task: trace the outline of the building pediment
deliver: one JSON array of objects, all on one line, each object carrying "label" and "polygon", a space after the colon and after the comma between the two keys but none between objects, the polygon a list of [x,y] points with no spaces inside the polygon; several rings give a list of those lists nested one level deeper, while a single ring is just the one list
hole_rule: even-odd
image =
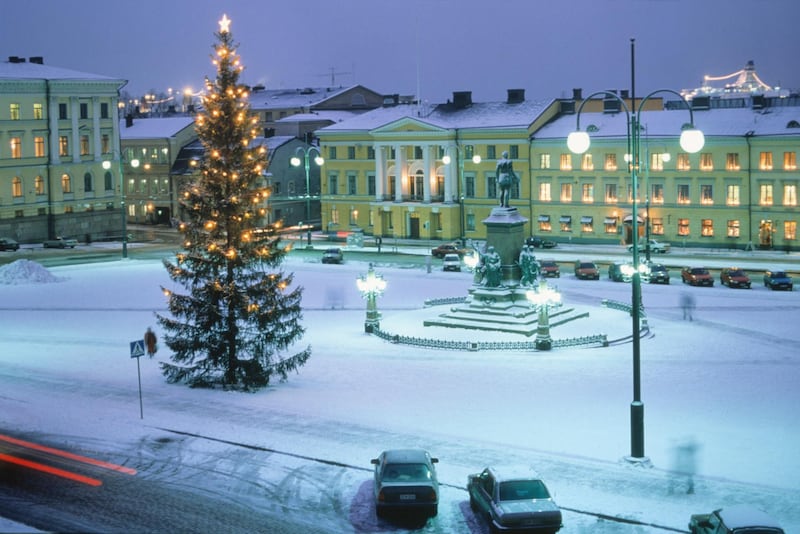
[{"label": "building pediment", "polygon": [[425,122],[412,117],[403,117],[372,130],[371,133],[377,135],[396,134],[405,132],[422,133],[444,133],[448,131],[446,128],[442,128]]}]

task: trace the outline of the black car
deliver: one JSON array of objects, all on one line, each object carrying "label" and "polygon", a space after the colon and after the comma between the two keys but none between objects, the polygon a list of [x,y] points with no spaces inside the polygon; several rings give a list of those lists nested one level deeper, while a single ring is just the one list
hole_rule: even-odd
[{"label": "black car", "polygon": [[525,239],[525,244],[537,248],[543,248],[547,249],[557,247],[557,242],[547,239],[532,236]]},{"label": "black car", "polygon": [[790,275],[786,271],[769,270],[764,273],[764,286],[773,290],[780,289],[791,291],[793,290],[793,281]]},{"label": "black car", "polygon": [[325,250],[322,257],[322,263],[342,264],[343,260],[343,251],[339,248],[330,248]]},{"label": "black car", "polygon": [[689,529],[692,534],[784,534],[784,530],[777,522],[764,512],[749,505],[733,505],[710,513],[700,514],[695,514],[690,517]]},{"label": "black car", "polygon": [[19,243],[13,239],[7,238],[0,238],[0,251],[15,251],[19,249]]},{"label": "black car", "polygon": [[381,518],[393,511],[405,514],[418,514],[424,517],[435,517],[438,513],[439,483],[434,465],[439,461],[423,449],[397,449],[383,451],[379,457],[371,460],[374,467],[374,491],[376,515]]},{"label": "black car", "polygon": [[649,283],[670,284],[670,277],[669,272],[666,266],[662,264],[653,263],[649,265],[650,272],[648,279]]},{"label": "black car", "polygon": [[614,262],[609,265],[608,272],[608,278],[613,281],[618,282],[631,282],[633,272],[634,271],[633,267],[630,263],[622,262]]}]

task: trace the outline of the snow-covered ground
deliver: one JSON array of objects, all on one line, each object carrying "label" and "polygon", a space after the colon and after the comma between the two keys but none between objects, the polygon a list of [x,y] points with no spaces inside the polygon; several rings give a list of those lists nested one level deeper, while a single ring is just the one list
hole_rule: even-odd
[{"label": "snow-covered ground", "polygon": [[[645,405],[646,452],[653,468],[633,467],[621,459],[629,453],[629,406],[632,399],[631,344],[537,352],[452,352],[391,344],[364,333],[364,305],[354,281],[367,264],[324,265],[291,257],[285,267],[304,288],[306,338],[314,351],[307,365],[285,383],[255,394],[194,390],[164,383],[156,361],[168,358],[164,346],[154,360],[141,358],[144,419],[139,414],[136,362],[129,357],[129,342],[140,338],[149,325],[159,333],[153,314],[165,310],[159,286],[170,284],[160,262],[135,260],[52,268],[43,274],[37,264],[0,267],[0,323],[3,329],[0,359],[0,427],[21,432],[130,441],[145,438],[161,427],[266,446],[364,467],[383,447],[424,446],[441,459],[440,478],[448,484],[463,486],[467,474],[497,461],[521,468],[534,467],[545,477],[561,506],[685,530],[689,515],[740,502],[752,503],[776,517],[788,532],[800,532],[800,458],[800,421],[797,386],[800,381],[800,298],[797,292],[769,292],[756,282],[752,290],[680,287],[673,270],[672,286],[643,286],[651,335],[641,340],[643,401]],[[388,288],[378,302],[384,329],[421,337],[510,339],[509,334],[471,334],[460,330],[424,328],[422,318],[437,309],[421,307],[427,297],[465,296],[472,279],[469,273],[446,273],[379,263],[375,268],[388,280]],[[630,301],[630,284],[578,281],[567,273],[552,282],[562,292],[565,303],[588,308],[591,318],[553,329],[553,338],[604,332],[612,339],[631,334],[630,317],[599,306],[601,298]],[[680,444],[696,443],[697,492],[668,491]],[[456,525],[467,494],[452,490],[444,498],[437,523]],[[595,517],[566,512],[564,532],[602,532]],[[292,432],[245,422],[265,413],[297,422]],[[683,290],[696,295],[695,321],[683,321],[678,303]],[[204,417],[204,407],[211,403],[232,417]],[[361,486],[344,485],[340,491],[351,496]],[[45,395],[34,392],[48,382],[53,388]],[[103,401],[87,405],[85,400],[96,393]],[[342,428],[342,438],[329,429]]]}]

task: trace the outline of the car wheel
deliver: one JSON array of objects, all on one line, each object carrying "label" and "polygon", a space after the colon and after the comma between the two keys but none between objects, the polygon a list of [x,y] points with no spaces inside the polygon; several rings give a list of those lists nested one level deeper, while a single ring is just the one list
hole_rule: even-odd
[{"label": "car wheel", "polygon": [[376,515],[377,517],[382,519],[386,517],[386,511],[381,507],[376,506]]}]

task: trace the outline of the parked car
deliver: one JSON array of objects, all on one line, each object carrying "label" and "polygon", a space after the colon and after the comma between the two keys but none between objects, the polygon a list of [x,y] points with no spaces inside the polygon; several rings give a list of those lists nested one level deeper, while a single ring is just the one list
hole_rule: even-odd
[{"label": "parked car", "polygon": [[15,251],[19,249],[19,243],[13,239],[7,238],[0,238],[0,251]]},{"label": "parked car", "polygon": [[614,262],[609,265],[608,274],[609,279],[616,282],[630,282],[632,278],[633,267],[630,263],[624,262]]},{"label": "parked car", "polygon": [[322,259],[322,263],[328,263],[339,264],[343,263],[343,253],[342,249],[338,248],[327,248],[323,253]]},{"label": "parked car", "polygon": [[574,274],[578,279],[591,280],[599,280],[600,275],[597,266],[594,262],[588,262],[579,260],[575,262],[574,269]]},{"label": "parked car", "polygon": [[43,248],[74,248],[77,244],[77,240],[69,238],[59,237],[54,238],[56,239],[48,239],[43,242]]},{"label": "parked car", "polygon": [[461,272],[461,258],[456,254],[446,254],[443,259],[442,267],[443,271],[454,271]]},{"label": "parked car", "polygon": [[554,248],[558,245],[556,242],[551,240],[532,236],[525,239],[525,244],[537,248]]},{"label": "parked car", "polygon": [[428,517],[435,517],[438,512],[439,483],[434,465],[439,461],[423,449],[397,449],[383,451],[378,457],[370,460],[374,466],[374,494],[377,517],[385,517],[389,511],[408,513],[416,513]]},{"label": "parked car", "polygon": [[712,287],[714,284],[714,280],[706,267],[684,267],[681,272],[681,278],[683,283],[698,286],[702,285]]},{"label": "parked car", "polygon": [[489,522],[491,533],[508,531],[521,532],[554,533],[562,528],[562,514],[543,481],[535,473],[518,476],[501,474],[496,468],[488,467],[480,473],[468,475],[467,486],[472,510]]},{"label": "parked car", "polygon": [[745,288],[749,289],[751,286],[751,280],[743,270],[737,267],[731,267],[729,268],[723,268],[720,273],[720,282],[722,285],[726,285],[731,288]]},{"label": "parked car", "polygon": [[790,275],[786,271],[769,270],[764,273],[764,286],[774,290],[779,289],[783,289],[791,291],[793,290],[793,281]]},{"label": "parked car", "polygon": [[764,512],[749,505],[735,505],[716,510],[711,513],[701,514],[695,514],[690,517],[689,529],[692,534],[785,534],[783,529],[779,526],[777,522]]},{"label": "parked car", "polygon": [[540,277],[551,277],[560,278],[560,269],[557,263],[553,260],[542,260],[539,262],[540,268]]},{"label": "parked car", "polygon": [[649,284],[650,283],[670,284],[670,277],[669,272],[666,266],[662,264],[654,263],[649,264],[650,272],[648,280]]},{"label": "parked car", "polygon": [[462,257],[467,253],[467,249],[461,247],[455,243],[448,243],[446,244],[442,244],[432,249],[431,254],[435,257],[439,258],[443,258],[447,254],[456,254],[460,257]]},{"label": "parked car", "polygon": [[[669,252],[671,245],[668,243],[662,243],[652,239],[649,240],[651,253],[659,253],[663,254]],[[645,252],[647,247],[647,240],[639,240],[638,243],[638,248],[640,252]],[[633,246],[631,243],[627,248],[629,252],[633,252]]]}]

